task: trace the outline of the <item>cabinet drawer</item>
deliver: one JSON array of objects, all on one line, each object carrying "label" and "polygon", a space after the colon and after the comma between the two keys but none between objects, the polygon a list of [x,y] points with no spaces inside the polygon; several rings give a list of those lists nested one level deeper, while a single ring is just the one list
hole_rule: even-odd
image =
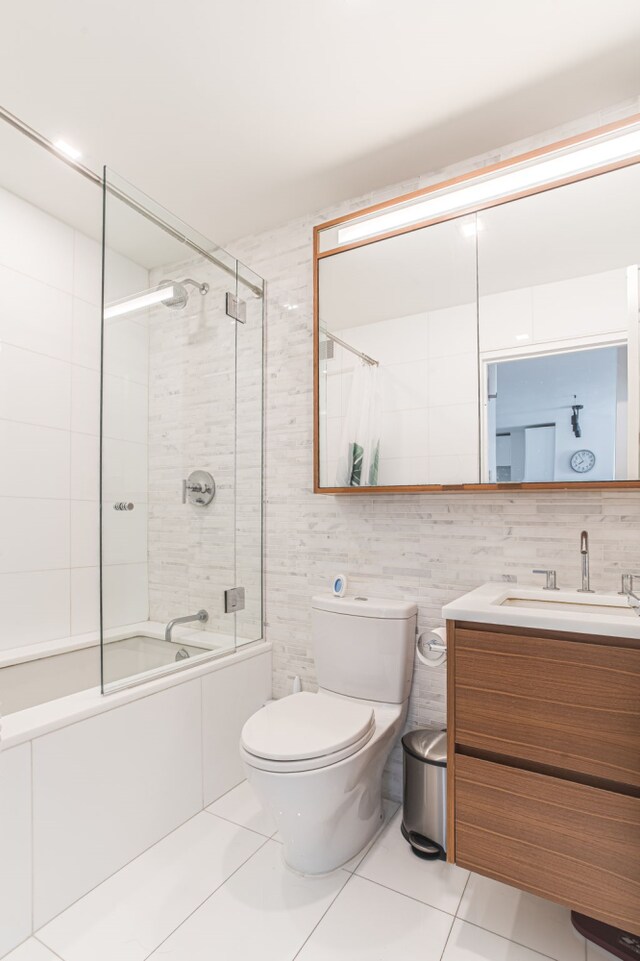
[{"label": "cabinet drawer", "polygon": [[455,760],[456,836],[456,864],[566,905],[580,912],[640,935],[640,799],[457,754]]},{"label": "cabinet drawer", "polygon": [[540,638],[494,632],[457,629],[455,639],[455,730],[456,744],[628,785],[640,786],[640,649],[549,638]]}]

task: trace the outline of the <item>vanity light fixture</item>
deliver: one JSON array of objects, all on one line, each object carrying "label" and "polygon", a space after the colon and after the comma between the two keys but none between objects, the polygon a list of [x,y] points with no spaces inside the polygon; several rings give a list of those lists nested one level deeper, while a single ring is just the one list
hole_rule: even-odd
[{"label": "vanity light fixture", "polygon": [[82,157],[82,153],[63,139],[59,139],[54,142],[55,148],[76,162]]},{"label": "vanity light fixture", "polygon": [[342,245],[425,221],[493,202],[509,195],[515,195],[617,162],[640,154],[640,129],[637,123],[609,134],[578,143],[514,165],[503,170],[487,174],[425,197],[418,198],[366,219],[349,223],[338,229],[338,243]]}]

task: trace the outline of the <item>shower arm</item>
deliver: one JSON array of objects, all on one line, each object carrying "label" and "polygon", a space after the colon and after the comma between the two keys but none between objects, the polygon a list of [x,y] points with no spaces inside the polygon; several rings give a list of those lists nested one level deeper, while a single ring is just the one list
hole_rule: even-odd
[{"label": "shower arm", "polygon": [[191,278],[185,278],[179,281],[179,283],[184,286],[189,285],[196,287],[203,296],[209,291],[209,284],[205,283],[201,283]]}]

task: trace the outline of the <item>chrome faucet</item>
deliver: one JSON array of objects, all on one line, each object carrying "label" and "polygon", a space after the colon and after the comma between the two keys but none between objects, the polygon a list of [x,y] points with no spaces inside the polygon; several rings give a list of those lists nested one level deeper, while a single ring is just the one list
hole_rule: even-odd
[{"label": "chrome faucet", "polygon": [[209,616],[207,610],[202,609],[195,614],[173,618],[167,625],[165,631],[165,641],[172,642],[172,630],[177,625],[197,621],[203,622],[204,623],[208,621]]},{"label": "chrome faucet", "polygon": [[590,587],[589,554],[589,539],[587,530],[582,530],[580,537],[580,548],[582,567],[582,585],[578,592],[587,593],[595,593]]}]

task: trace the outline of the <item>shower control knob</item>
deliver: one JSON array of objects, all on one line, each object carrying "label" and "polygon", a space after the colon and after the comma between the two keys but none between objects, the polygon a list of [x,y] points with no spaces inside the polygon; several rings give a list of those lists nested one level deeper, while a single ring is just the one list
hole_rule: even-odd
[{"label": "shower control knob", "polygon": [[132,511],[134,508],[134,504],[131,502],[116,502],[113,506],[115,511]]},{"label": "shower control knob", "polygon": [[198,506],[206,506],[211,503],[215,495],[216,489],[214,478],[209,472],[202,470],[194,470],[182,483],[182,502],[186,504],[188,502],[193,505]]}]

